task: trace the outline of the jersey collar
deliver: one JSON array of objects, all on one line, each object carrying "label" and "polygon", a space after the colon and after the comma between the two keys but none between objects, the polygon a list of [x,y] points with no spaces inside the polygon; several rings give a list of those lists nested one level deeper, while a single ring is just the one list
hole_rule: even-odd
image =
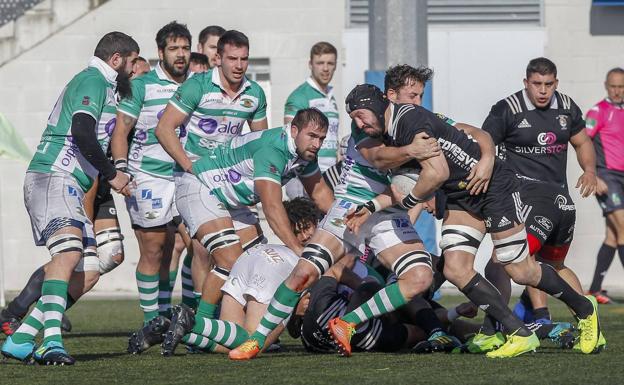
[{"label": "jersey collar", "polygon": [[[163,68],[162,67],[162,62],[160,62],[155,66],[155,70],[157,77],[161,80],[167,81],[176,84],[181,84],[168,77]],[[188,79],[189,75],[188,72],[186,77]]]},{"label": "jersey collar", "polygon": [[615,103],[608,97],[607,96],[604,100],[611,105],[616,108],[620,109],[624,109],[624,102],[619,104]]},{"label": "jersey collar", "polygon": [[[221,90],[225,91],[222,86],[220,79],[219,72],[219,68],[215,66],[212,70],[212,75],[211,79],[212,83],[218,86]],[[244,92],[247,88],[251,86],[251,84],[247,77],[246,78],[246,74],[240,88],[239,89],[236,93],[235,98],[237,97]]]},{"label": "jersey collar", "polygon": [[[522,92],[523,98],[528,111],[535,110],[536,108],[530,100],[526,91],[526,89],[523,89]],[[557,93],[555,92],[552,97],[550,103],[550,109],[557,109],[558,107],[558,103],[556,95]]]},{"label": "jersey collar", "polygon": [[296,145],[294,139],[291,135],[291,125],[292,124],[289,123],[285,124],[283,129],[285,132],[287,141],[287,145],[289,153],[294,157],[298,156],[296,149]]},{"label": "jersey collar", "polygon": [[327,90],[327,92],[322,91],[318,85],[311,76],[307,78],[306,82],[314,89],[323,95],[327,97],[329,97],[333,96],[333,87],[330,85],[328,85]]},{"label": "jersey collar", "polygon": [[118,75],[118,73],[103,60],[95,56],[90,58],[88,63],[88,67],[92,67],[97,69],[111,85],[116,86],[117,82],[116,80]]}]

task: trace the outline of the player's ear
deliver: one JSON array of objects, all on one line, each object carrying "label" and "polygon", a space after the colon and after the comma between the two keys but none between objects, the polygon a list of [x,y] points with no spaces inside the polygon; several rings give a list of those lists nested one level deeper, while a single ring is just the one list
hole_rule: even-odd
[{"label": "player's ear", "polygon": [[292,124],[291,124],[290,128],[291,132],[291,137],[294,138],[297,136],[299,130],[297,126]]},{"label": "player's ear", "polygon": [[523,83],[526,90],[528,88],[528,84],[529,84],[527,79],[525,79],[527,78],[523,79]]}]

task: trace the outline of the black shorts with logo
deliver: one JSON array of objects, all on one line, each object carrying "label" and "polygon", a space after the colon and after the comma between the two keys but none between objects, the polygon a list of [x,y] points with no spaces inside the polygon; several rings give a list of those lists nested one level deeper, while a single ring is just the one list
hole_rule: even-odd
[{"label": "black shorts with logo", "polygon": [[525,207],[523,214],[525,217],[525,226],[527,234],[530,234],[539,239],[542,245],[562,246],[571,244],[573,237],[576,215],[575,206],[566,188],[556,184],[552,183],[520,179],[520,194]]},{"label": "black shorts with logo", "polygon": [[460,194],[454,193],[447,194],[446,210],[459,210],[468,212],[484,220],[486,227],[488,233],[498,233],[512,228],[516,225],[522,223],[521,215],[523,204],[519,192],[519,183],[513,171],[501,162],[496,161],[487,192],[475,196],[469,195],[467,191]]},{"label": "black shorts with logo", "polygon": [[598,169],[598,175],[607,185],[608,189],[608,193],[603,195],[597,195],[597,199],[604,215],[605,216],[617,210],[624,209],[624,173],[610,170]]}]

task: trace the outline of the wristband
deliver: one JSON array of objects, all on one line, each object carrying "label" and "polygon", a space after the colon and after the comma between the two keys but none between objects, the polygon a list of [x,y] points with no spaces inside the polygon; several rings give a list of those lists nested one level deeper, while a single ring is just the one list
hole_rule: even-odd
[{"label": "wristband", "polygon": [[122,159],[115,160],[114,163],[115,168],[120,171],[127,173],[128,167],[127,159],[120,158]]},{"label": "wristband", "polygon": [[408,210],[414,207],[419,203],[421,203],[426,201],[430,198],[424,199],[419,198],[415,196],[414,196],[412,192],[411,192],[402,200],[401,205],[402,207]]},{"label": "wristband", "polygon": [[366,203],[358,205],[356,208],[355,212],[358,212],[362,210],[362,209],[366,209],[372,214],[379,210],[381,208],[380,205],[376,199],[372,199],[372,200],[366,202]]}]

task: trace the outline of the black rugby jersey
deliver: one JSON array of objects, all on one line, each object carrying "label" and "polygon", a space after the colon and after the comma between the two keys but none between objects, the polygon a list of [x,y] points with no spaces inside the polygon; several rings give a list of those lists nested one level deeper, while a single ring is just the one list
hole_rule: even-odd
[{"label": "black rugby jersey", "polygon": [[[392,114],[386,138],[387,144],[399,147],[412,143],[414,136],[421,132],[425,132],[431,137],[436,138],[446,159],[449,170],[449,179],[440,187],[450,196],[469,194],[465,189],[467,183],[466,177],[481,158],[480,148],[476,141],[461,130],[447,123],[445,119],[419,106],[411,104],[392,104]],[[405,165],[411,167],[416,166],[415,161],[411,161]]]},{"label": "black rugby jersey", "polygon": [[582,112],[570,97],[556,91],[551,101],[550,107],[546,109],[538,109],[530,101],[525,90],[521,90],[500,101],[493,106],[482,127],[486,131],[490,134],[495,144],[499,146],[499,151],[506,162],[517,174],[534,179],[542,181],[552,182],[567,188],[566,168],[568,144],[570,137],[581,131],[585,126]]}]

